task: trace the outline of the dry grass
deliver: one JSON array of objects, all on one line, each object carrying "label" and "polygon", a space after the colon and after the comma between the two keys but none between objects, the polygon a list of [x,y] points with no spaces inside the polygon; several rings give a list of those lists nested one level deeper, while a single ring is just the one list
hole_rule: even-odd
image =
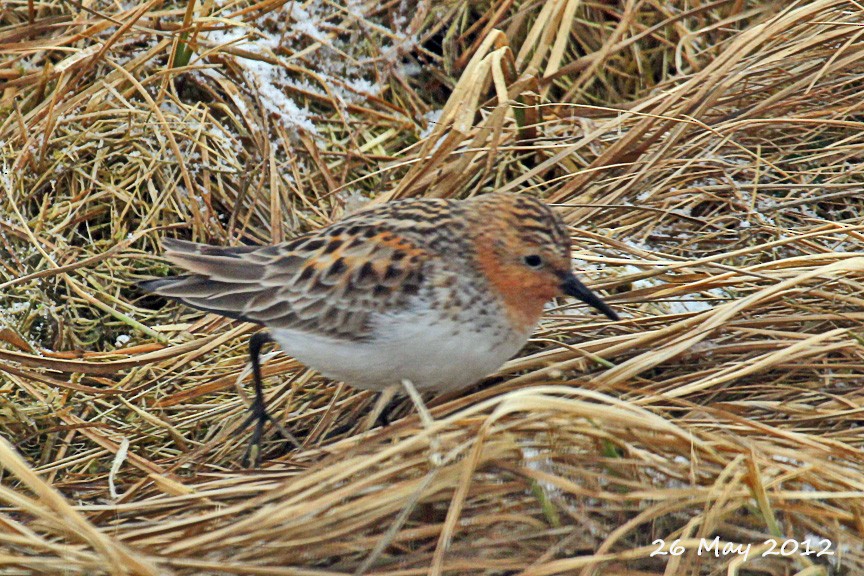
[{"label": "dry grass", "polygon": [[[852,575],[864,573],[864,390],[864,257],[864,121],[864,6],[852,1],[540,2],[298,3],[275,1],[188,4],[9,0],[0,7],[0,185],[0,466],[0,574],[525,575]],[[415,414],[364,435],[358,428],[374,397],[325,380],[280,354],[266,364],[270,408],[305,445],[284,455],[274,439],[262,469],[241,470],[246,405],[235,384],[244,371],[247,327],[141,295],[134,281],[169,271],[159,257],[159,237],[176,236],[221,244],[277,241],[330,222],[368,198],[471,195],[493,190],[537,194],[556,204],[571,226],[580,266],[627,318],[611,324],[568,303],[550,312],[529,348],[473,393],[434,401],[435,429],[424,431]],[[760,556],[767,538],[830,541],[834,555]],[[754,545],[749,558],[696,553],[701,538]],[[651,556],[657,538],[685,546],[682,556]],[[440,437],[443,463],[429,463],[429,437]]]}]

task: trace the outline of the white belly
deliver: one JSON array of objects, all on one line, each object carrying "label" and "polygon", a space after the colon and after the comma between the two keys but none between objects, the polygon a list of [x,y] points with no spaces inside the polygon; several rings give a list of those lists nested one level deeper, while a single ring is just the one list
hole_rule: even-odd
[{"label": "white belly", "polygon": [[423,316],[412,315],[410,323],[403,318],[382,318],[377,331],[379,337],[370,342],[351,343],[288,329],[271,329],[270,333],[280,345],[285,353],[328,377],[362,389],[381,390],[393,385],[399,385],[403,379],[408,379],[420,390],[428,390],[440,393],[469,386],[497,369],[524,345],[530,333],[518,334],[503,328],[470,329],[466,324],[437,318],[433,321]]}]

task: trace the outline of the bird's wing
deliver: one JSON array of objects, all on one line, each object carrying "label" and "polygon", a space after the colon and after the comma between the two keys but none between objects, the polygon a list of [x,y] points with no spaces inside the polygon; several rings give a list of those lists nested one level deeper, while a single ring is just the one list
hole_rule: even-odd
[{"label": "bird's wing", "polygon": [[378,312],[405,309],[421,288],[427,253],[414,243],[395,232],[371,225],[356,224],[352,226],[333,226],[276,246],[223,248],[173,239],[163,239],[166,259],[190,272],[186,275],[143,282],[140,287],[153,293],[177,299],[192,307],[237,319],[262,324],[272,328],[290,329],[347,340],[362,340],[370,336],[373,329],[370,320]]}]

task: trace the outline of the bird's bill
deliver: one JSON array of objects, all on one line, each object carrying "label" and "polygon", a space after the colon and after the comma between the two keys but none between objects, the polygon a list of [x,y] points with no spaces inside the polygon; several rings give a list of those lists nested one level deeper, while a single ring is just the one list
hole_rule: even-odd
[{"label": "bird's bill", "polygon": [[619,320],[619,316],[602,300],[593,292],[588,288],[571,272],[564,277],[563,283],[561,286],[562,290],[566,295],[574,297],[598,310],[614,321]]}]

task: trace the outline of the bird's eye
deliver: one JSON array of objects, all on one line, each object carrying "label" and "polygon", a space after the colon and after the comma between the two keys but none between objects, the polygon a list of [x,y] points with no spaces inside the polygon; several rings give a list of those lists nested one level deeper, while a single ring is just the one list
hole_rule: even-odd
[{"label": "bird's eye", "polygon": [[538,255],[532,255],[534,254],[523,257],[525,264],[532,268],[538,268],[542,266],[543,262],[542,258]]}]

